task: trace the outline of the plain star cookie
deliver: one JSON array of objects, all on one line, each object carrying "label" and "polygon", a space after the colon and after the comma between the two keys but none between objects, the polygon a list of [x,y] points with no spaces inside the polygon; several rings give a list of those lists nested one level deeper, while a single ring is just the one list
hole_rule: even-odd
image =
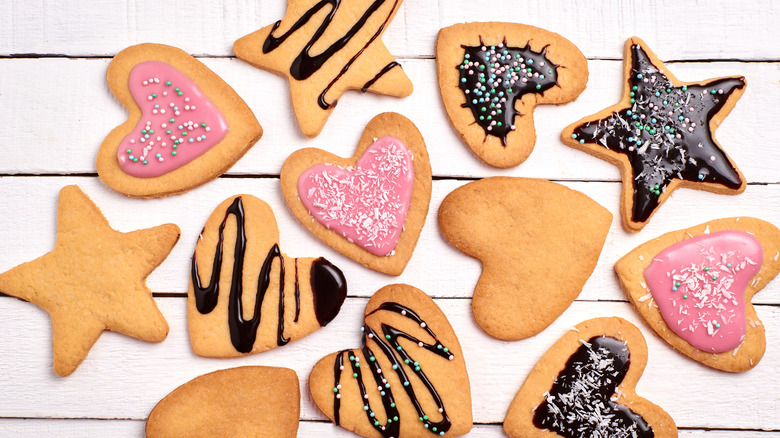
[{"label": "plain star cookie", "polygon": [[326,356],[315,365],[309,377],[309,388],[317,408],[337,425],[365,437],[401,438],[446,436],[455,437],[468,433],[472,427],[471,399],[469,381],[463,356],[457,337],[443,312],[424,292],[405,284],[385,286],[373,295],[366,307],[362,332],[362,347],[344,350]]},{"label": "plain star cookie", "polygon": [[191,266],[191,278],[188,294],[188,314],[190,338],[194,352],[199,355],[210,357],[236,357],[265,351],[301,338],[326,325],[336,317],[346,297],[347,285],[342,272],[325,258],[293,258],[282,253],[279,246],[279,232],[273,212],[265,202],[250,195],[236,195],[222,202],[210,216],[198,238]]},{"label": "plain star cookie", "polygon": [[392,275],[400,275],[411,257],[427,215],[432,191],[432,178],[429,157],[422,135],[411,121],[396,113],[383,113],[373,118],[365,128],[353,157],[345,159],[318,149],[302,149],[290,155],[282,166],[280,178],[285,199],[292,212],[305,227],[324,242],[346,256],[374,270]]},{"label": "plain star cookie", "polygon": [[733,107],[744,91],[746,84],[745,77],[726,77],[695,83],[688,83],[677,80],[641,39],[634,37],[626,41],[624,68],[626,83],[622,100],[617,104],[568,126],[562,133],[562,141],[567,145],[613,163],[620,167],[623,181],[621,208],[624,226],[630,231],[636,232],[642,229],[654,213],[677,187],[695,188],[722,194],[737,194],[746,190],[746,180],[714,138],[714,132]]},{"label": "plain star cookie", "polygon": [[770,223],[754,218],[741,217],[716,220],[689,228],[668,233],[639,246],[619,260],[614,266],[621,284],[632,304],[659,336],[680,352],[705,365],[724,371],[739,372],[751,369],[762,359],[766,346],[765,330],[751,302],[752,297],[780,272],[780,230]]},{"label": "plain star cookie", "polygon": [[563,104],[575,100],[584,89],[588,78],[587,60],[575,45],[558,34],[535,27],[516,23],[487,22],[458,24],[440,30],[436,42],[437,69],[442,100],[452,125],[469,148],[486,163],[499,168],[512,167],[524,161],[532,152],[536,140],[533,113],[536,106],[542,104]]},{"label": "plain star cookie", "polygon": [[109,65],[106,76],[110,90],[129,111],[128,120],[111,131],[99,148],[96,164],[99,176],[108,186],[130,197],[160,197],[187,191],[217,177],[225,172],[249,150],[261,137],[262,129],[251,110],[232,88],[202,63],[178,48],[157,44],[145,43],[124,49],[115,56]]},{"label": "plain star cookie", "polygon": [[146,424],[146,438],[218,438],[222,437],[239,438],[271,437],[278,438],[296,438],[300,412],[300,391],[298,377],[292,369],[261,366],[247,366],[217,371],[200,376],[180,386],[158,403],[150,414]]},{"label": "plain star cookie", "polygon": [[647,363],[648,355],[646,344],[641,332],[629,322],[617,317],[591,319],[581,323],[570,330],[547,351],[530,373],[509,407],[503,428],[511,438],[540,438],[558,436],[569,438],[589,437],[633,438],[678,437],[677,428],[672,418],[660,407],[637,395],[635,389]]},{"label": "plain star cookie", "polygon": [[340,97],[348,90],[358,90],[398,97],[408,97],[413,91],[412,83],[380,39],[400,7],[403,0],[289,0],[285,18],[237,40],[233,47],[237,57],[255,66],[286,77],[289,82],[292,105],[302,132],[312,138],[320,133]]},{"label": "plain star cookie", "polygon": [[92,346],[106,329],[149,342],[160,342],[167,336],[168,326],[145,283],[147,277],[168,255],[178,240],[180,232],[176,225],[168,224],[127,233],[123,233],[112,229],[98,208],[76,185],[64,187],[60,192],[57,220],[57,238],[54,250],[38,259],[22,264],[0,275],[0,292],[34,303],[49,313],[52,320],[54,369],[62,377],[72,373],[86,357]]},{"label": "plain star cookie", "polygon": [[474,290],[472,306],[476,322],[491,336],[503,340],[521,340],[541,332],[568,308],[577,296],[596,266],[612,220],[612,215],[603,207],[585,195],[559,184],[543,180],[502,177],[493,177],[469,183],[456,189],[445,198],[439,209],[439,225],[444,237],[457,248],[482,262],[482,273]]}]

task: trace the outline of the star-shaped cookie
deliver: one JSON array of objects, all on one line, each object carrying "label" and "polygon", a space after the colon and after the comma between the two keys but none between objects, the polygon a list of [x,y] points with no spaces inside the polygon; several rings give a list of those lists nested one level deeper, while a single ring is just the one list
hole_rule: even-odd
[{"label": "star-shaped cookie", "polygon": [[302,131],[306,136],[313,137],[319,134],[338,100],[346,90],[357,89],[397,97],[406,97],[412,93],[413,85],[380,39],[404,0],[289,0],[286,14],[283,19],[237,40],[233,45],[237,57],[259,68],[265,69],[288,78],[293,108]]},{"label": "star-shaped cookie", "polygon": [[714,138],[714,132],[744,91],[746,84],[745,77],[726,77],[695,83],[686,83],[678,81],[640,38],[633,37],[626,42],[624,67],[626,82],[623,99],[617,104],[568,126],[562,133],[562,139],[565,144],[619,165],[624,183],[621,201],[624,226],[631,231],[640,231],[657,209],[678,186],[700,189],[723,194],[741,193],[746,187],[746,180]]},{"label": "star-shaped cookie", "polygon": [[146,278],[167,256],[178,240],[180,233],[178,226],[171,224],[125,233],[112,229],[95,204],[76,186],[65,186],[60,192],[57,221],[58,231],[54,250],[38,259],[20,265],[0,275],[0,292],[34,303],[48,312],[52,319],[54,368],[58,375],[66,376],[72,373],[84,359],[103,331],[110,330],[150,342],[160,342],[167,336],[168,326],[145,283]]}]

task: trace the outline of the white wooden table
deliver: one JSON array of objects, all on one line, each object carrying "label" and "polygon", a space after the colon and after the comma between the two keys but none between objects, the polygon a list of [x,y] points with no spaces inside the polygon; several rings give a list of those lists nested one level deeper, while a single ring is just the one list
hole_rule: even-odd
[{"label": "white wooden table", "polygon": [[[408,282],[433,296],[452,322],[463,346],[471,379],[475,426],[470,437],[498,437],[507,406],[537,359],[570,327],[588,317],[618,315],[638,324],[647,339],[650,360],[637,392],[669,411],[685,437],[760,437],[780,435],[780,279],[755,296],[756,309],[767,330],[767,351],[761,363],[749,372],[735,375],[711,370],[673,351],[644,325],[627,302],[613,274],[612,264],[633,247],[662,233],[721,217],[750,214],[780,225],[780,2],[704,2],[683,6],[673,0],[641,1],[542,0],[538,1],[407,0],[383,38],[414,83],[415,93],[405,100],[348,92],[317,139],[304,138],[294,121],[285,80],[234,59],[232,41],[284,16],[285,0],[226,0],[222,3],[134,0],[48,2],[41,0],[3,0],[0,11],[0,272],[48,252],[54,245],[57,192],[64,185],[77,183],[98,204],[113,226],[124,232],[172,221],[182,227],[182,241],[148,282],[172,330],[164,343],[148,344],[109,332],[103,335],[74,375],[61,379],[53,373],[49,316],[34,305],[0,296],[0,436],[143,436],[144,420],[157,401],[186,381],[212,370],[250,364],[286,366],[297,370],[302,386],[300,437],[352,436],[327,422],[313,405],[304,385],[313,363],[329,352],[359,344],[359,328],[366,299],[381,286],[394,282]],[[612,211],[615,217],[597,268],[577,300],[553,325],[536,337],[518,342],[500,342],[487,337],[473,322],[470,297],[481,265],[451,247],[438,232],[436,216],[441,201],[452,189],[471,180],[496,175],[539,177],[560,181],[587,194]],[[726,75],[745,75],[749,86],[716,135],[750,182],[744,195],[722,196],[691,190],[678,190],[641,233],[632,236],[621,227],[618,213],[619,175],[616,167],[562,145],[558,138],[563,126],[616,102],[622,92],[622,52],[624,41],[633,34],[643,38],[681,80],[699,80]],[[157,200],[132,200],[108,189],[95,175],[94,159],[103,137],[127,115],[109,92],[104,77],[111,55],[141,41],[175,45],[197,56],[236,89],[254,111],[266,131],[264,137],[227,175],[185,194]],[[190,259],[198,233],[215,206],[228,196],[244,192],[259,196],[273,207],[280,227],[282,250],[294,256],[326,256],[346,273],[350,294],[340,314],[329,326],[290,346],[238,360],[218,360],[195,357],[188,343],[185,300]],[[413,258],[403,275],[397,278],[375,273],[332,251],[307,232],[287,210],[280,192],[278,170],[288,154],[302,147],[317,147],[350,157],[366,122],[383,110],[400,112],[416,123],[426,139],[435,178],[429,216]],[[537,146],[528,161],[511,170],[495,170],[484,165],[464,147],[446,119],[435,80],[434,41],[439,27],[465,21],[508,20],[536,25],[560,33],[575,43],[589,59],[590,81],[577,102],[560,107],[539,107],[536,114]]]}]

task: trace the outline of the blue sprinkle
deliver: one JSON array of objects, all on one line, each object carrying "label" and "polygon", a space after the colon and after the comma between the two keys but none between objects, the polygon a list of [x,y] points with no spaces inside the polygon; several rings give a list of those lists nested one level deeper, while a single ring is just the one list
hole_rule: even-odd
[{"label": "blue sprinkle", "polygon": [[466,81],[466,78],[462,78],[461,81],[463,83],[467,82]]},{"label": "blue sprinkle", "polygon": [[194,138],[189,138],[189,142],[192,143],[194,142]]},{"label": "blue sprinkle", "polygon": [[145,138],[141,138],[140,141],[141,142],[143,143],[147,140]]},{"label": "blue sprinkle", "polygon": [[638,79],[642,79],[643,77],[644,76],[640,73],[641,74],[637,74],[636,77]]},{"label": "blue sprinkle", "polygon": [[632,113],[632,112],[631,110],[627,110],[626,114],[629,115],[633,114]]}]

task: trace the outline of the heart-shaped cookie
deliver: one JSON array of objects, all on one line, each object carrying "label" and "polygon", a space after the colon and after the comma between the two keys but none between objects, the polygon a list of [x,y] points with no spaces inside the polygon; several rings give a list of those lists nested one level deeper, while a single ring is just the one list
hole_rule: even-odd
[{"label": "heart-shaped cookie", "polygon": [[520,340],[539,333],[555,320],[576,298],[595,267],[613,217],[607,210],[587,196],[557,183],[536,179],[493,177],[466,184],[447,195],[439,210],[439,224],[444,237],[457,248],[482,262],[482,273],[474,290],[473,307],[475,320],[489,335],[502,340]]},{"label": "heart-shaped cookie", "polygon": [[226,171],[258,141],[263,131],[250,109],[231,87],[199,61],[176,47],[147,43],[130,47],[118,53],[108,66],[107,81],[112,92],[130,113],[127,121],[113,130],[101,144],[96,163],[98,174],[105,183],[114,189],[131,197],[159,197],[186,191],[217,177]]},{"label": "heart-shaped cookie", "polygon": [[265,351],[301,338],[326,325],[337,315],[346,296],[347,288],[345,278],[339,269],[324,258],[293,258],[282,253],[279,246],[279,233],[272,210],[264,201],[250,195],[237,195],[223,201],[209,218],[200,234],[192,260],[191,279],[188,294],[188,314],[190,337],[194,353],[209,357],[236,357]]},{"label": "heart-shaped cookie", "polygon": [[509,407],[503,428],[511,438],[523,438],[559,436],[568,437],[604,437],[625,438],[678,437],[677,428],[673,420],[662,408],[635,394],[635,387],[645,368],[648,359],[646,343],[640,331],[626,320],[616,317],[590,319],[579,324],[562,336],[544,355],[530,373]]},{"label": "heart-shaped cookie", "polygon": [[536,140],[533,113],[536,106],[542,104],[563,104],[574,100],[584,90],[588,77],[587,60],[575,45],[560,35],[532,26],[515,23],[486,22],[458,24],[439,30],[436,46],[437,70],[440,90],[445,109],[453,126],[466,144],[478,157],[490,165],[502,168],[512,167],[524,161],[532,152]]},{"label": "heart-shaped cookie", "polygon": [[409,437],[459,436],[468,433],[472,426],[470,387],[464,359],[458,340],[446,317],[436,304],[423,292],[409,285],[396,284],[384,287],[375,293],[366,306],[362,336],[362,347],[344,350],[326,356],[315,365],[309,377],[309,389],[318,408],[337,425],[366,437],[404,438]]},{"label": "heart-shaped cookie", "polygon": [[299,423],[300,393],[298,378],[293,369],[259,366],[246,366],[216,371],[200,376],[178,387],[158,403],[152,411],[146,423],[146,438],[172,438],[177,437],[200,438],[230,437],[235,438],[269,437],[280,438],[295,438]]},{"label": "heart-shaped cookie", "polygon": [[751,302],[751,298],[780,272],[780,231],[773,224],[754,218],[742,217],[716,220],[683,230],[668,233],[637,247],[618,261],[615,266],[618,277],[630,301],[658,335],[682,353],[708,366],[725,371],[740,372],[753,368],[764,354],[766,343],[765,330]]},{"label": "heart-shaped cookie", "polygon": [[427,214],[432,188],[430,163],[424,140],[416,127],[410,120],[396,113],[383,113],[373,118],[366,127],[353,157],[344,159],[318,149],[309,148],[298,151],[289,156],[281,168],[281,181],[283,194],[290,209],[306,228],[334,249],[374,270],[392,275],[400,275],[411,257]]}]

